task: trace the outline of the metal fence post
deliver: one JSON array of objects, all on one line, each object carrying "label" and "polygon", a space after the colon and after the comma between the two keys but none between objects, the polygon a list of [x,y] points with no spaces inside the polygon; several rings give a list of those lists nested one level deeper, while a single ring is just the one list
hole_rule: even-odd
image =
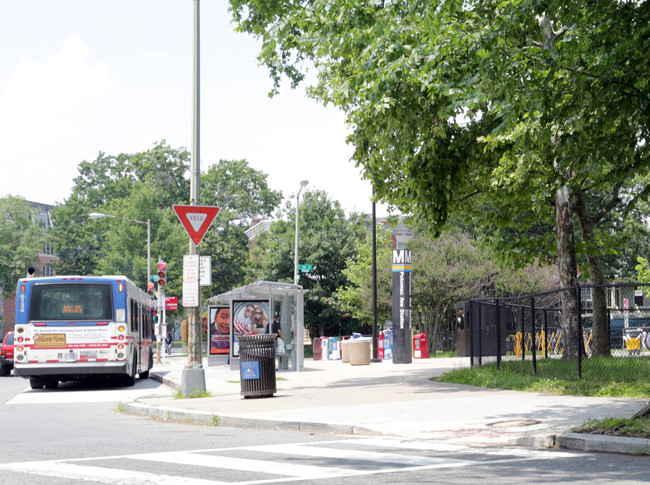
[{"label": "metal fence post", "polygon": [[544,358],[548,360],[548,310],[544,309]]},{"label": "metal fence post", "polygon": [[482,314],[481,302],[478,302],[478,365],[482,367],[482,330],[481,326],[482,320],[481,316]]},{"label": "metal fence post", "polygon": [[522,352],[522,361],[525,360],[525,309],[523,305],[522,304],[521,313],[521,319],[522,341],[521,350]]},{"label": "metal fence post", "polygon": [[475,364],[474,359],[474,331],[472,317],[472,300],[469,300],[468,302],[466,314],[465,316],[466,320],[465,325],[469,326],[470,336],[470,365],[472,368]]},{"label": "metal fence post", "polygon": [[536,354],[536,335],[535,312],[535,302],[534,297],[531,297],[531,327],[532,343],[533,341],[532,348],[532,357],[533,375],[537,375]]},{"label": "metal fence post", "polygon": [[581,316],[582,310],[580,285],[579,284],[576,286],[577,296],[578,314],[577,329],[579,342],[578,353],[578,379],[582,379],[582,354],[584,350],[584,340],[582,336],[582,331]]},{"label": "metal fence post", "polygon": [[501,333],[500,312],[500,308],[499,301],[497,298],[496,303],[496,319],[497,341],[497,369],[501,369],[501,351],[502,353],[501,344]]}]

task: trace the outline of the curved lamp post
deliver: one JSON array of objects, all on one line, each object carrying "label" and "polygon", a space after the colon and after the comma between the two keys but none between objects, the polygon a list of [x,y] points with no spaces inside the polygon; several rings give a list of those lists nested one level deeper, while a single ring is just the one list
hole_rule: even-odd
[{"label": "curved lamp post", "polygon": [[299,232],[299,202],[300,194],[303,188],[309,184],[308,180],[304,180],[300,182],[300,188],[297,195],[296,200],[295,226],[295,241],[294,264],[294,284],[298,285],[298,254]]},{"label": "curved lamp post", "polygon": [[151,245],[150,222],[149,218],[146,222],[133,219],[126,218],[113,215],[100,213],[90,213],[88,217],[94,220],[105,217],[114,218],[127,221],[145,225],[147,226],[147,265],[148,269],[147,280],[147,285],[151,280]]}]

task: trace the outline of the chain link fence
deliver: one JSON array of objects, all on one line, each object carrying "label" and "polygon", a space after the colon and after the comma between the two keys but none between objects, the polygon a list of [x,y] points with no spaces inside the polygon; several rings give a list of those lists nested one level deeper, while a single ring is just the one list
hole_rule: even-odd
[{"label": "chain link fence", "polygon": [[519,371],[546,378],[592,379],[600,381],[607,379],[618,382],[650,375],[650,296],[646,307],[645,289],[650,285],[634,284],[588,285],[517,297],[472,299],[457,305],[457,338],[459,355],[470,356],[472,366],[492,365],[512,371],[514,367],[507,364],[513,361],[524,361],[516,367]]}]

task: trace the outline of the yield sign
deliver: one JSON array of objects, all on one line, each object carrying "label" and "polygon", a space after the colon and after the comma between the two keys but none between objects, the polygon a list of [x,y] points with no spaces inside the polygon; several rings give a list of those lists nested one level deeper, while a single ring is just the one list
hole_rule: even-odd
[{"label": "yield sign", "polygon": [[194,245],[198,247],[217,214],[219,210],[219,207],[205,206],[179,205],[173,205],[173,208]]}]

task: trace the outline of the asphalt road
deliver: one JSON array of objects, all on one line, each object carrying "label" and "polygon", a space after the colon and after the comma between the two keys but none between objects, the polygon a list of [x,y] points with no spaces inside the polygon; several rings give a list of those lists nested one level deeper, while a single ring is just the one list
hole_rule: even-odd
[{"label": "asphalt road", "polygon": [[203,426],[146,419],[119,412],[119,404],[148,394],[166,392],[154,380],[138,381],[133,388],[109,387],[101,383],[66,383],[56,390],[31,390],[26,380],[4,376],[0,380],[0,432],[3,442],[0,458],[0,484],[72,484],[76,483],[137,484],[206,484],[210,483],[251,484],[294,482],[359,484],[434,483],[455,484],[496,483],[502,484],[579,482],[629,484],[650,482],[650,457],[574,453],[561,450],[539,450],[508,448],[468,448],[434,441],[410,441],[384,438]]}]

